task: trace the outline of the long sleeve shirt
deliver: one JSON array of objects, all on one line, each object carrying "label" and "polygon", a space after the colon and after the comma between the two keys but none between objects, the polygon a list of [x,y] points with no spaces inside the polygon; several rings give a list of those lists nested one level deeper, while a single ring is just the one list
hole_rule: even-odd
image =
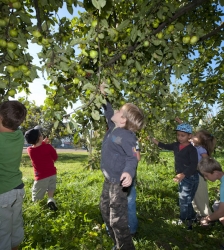
[{"label": "long sleeve shirt", "polygon": [[58,156],[56,150],[49,144],[47,144],[43,143],[43,144],[37,147],[29,147],[28,146],[27,151],[29,155],[33,166],[34,172],[34,176],[35,180],[40,180],[51,176],[56,174],[56,168],[53,163],[57,160]]},{"label": "long sleeve shirt", "polygon": [[136,143],[137,139],[135,133],[129,130],[119,127],[115,127],[115,124],[111,120],[112,115],[113,117],[114,112],[110,103],[106,103],[108,104],[104,106],[105,116],[107,120],[108,129],[103,140],[101,154],[101,169],[106,179],[112,183],[120,183],[120,178],[123,172],[126,172],[130,174],[132,178],[135,176],[137,164],[138,164],[137,158],[136,147]]},{"label": "long sleeve shirt", "polygon": [[158,147],[168,150],[172,150],[174,152],[175,162],[175,170],[177,174],[181,173],[185,174],[186,177],[189,177],[197,172],[198,156],[196,148],[191,144],[190,144],[182,149],[183,150],[179,150],[179,146],[180,144],[179,142],[175,142],[170,144],[166,144],[159,142],[158,145]]}]

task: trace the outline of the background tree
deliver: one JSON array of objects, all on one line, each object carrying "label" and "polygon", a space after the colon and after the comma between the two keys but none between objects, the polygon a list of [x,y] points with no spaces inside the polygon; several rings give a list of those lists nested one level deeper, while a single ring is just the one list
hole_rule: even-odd
[{"label": "background tree", "polygon": [[[127,101],[136,103],[146,112],[146,126],[139,136],[145,138],[148,133],[157,131],[160,127],[163,132],[159,134],[163,139],[173,139],[174,117],[178,115],[182,120],[187,120],[196,126],[201,118],[203,118],[217,101],[222,105],[223,77],[224,68],[223,57],[223,0],[184,0],[180,1],[172,0],[156,0],[152,1],[136,0],[127,1],[123,0],[86,0],[82,2],[73,0],[62,1],[46,0],[23,1],[9,0],[0,0],[0,8],[1,16],[0,23],[0,53],[1,63],[0,70],[1,76],[0,83],[2,99],[6,99],[23,89],[29,94],[29,84],[37,75],[36,71],[40,69],[47,74],[50,82],[45,88],[48,96],[45,101],[43,108],[46,113],[45,118],[50,120],[54,125],[52,134],[66,115],[67,121],[66,130],[71,131],[78,126],[77,119],[81,121],[83,131],[101,126],[101,112],[100,108],[105,99],[100,95],[99,84],[104,80],[108,86],[107,91],[108,97],[116,108]],[[32,64],[32,58],[28,52],[28,42],[37,43],[42,47],[42,51],[38,54],[42,67],[38,67]],[[74,7],[81,6],[84,10],[79,17],[75,17],[70,20],[65,16],[61,18],[56,14],[63,4],[67,5],[67,9],[72,15]],[[71,107],[79,100],[83,105],[70,114],[66,114],[66,108]],[[220,112],[219,117],[224,117]]]}]

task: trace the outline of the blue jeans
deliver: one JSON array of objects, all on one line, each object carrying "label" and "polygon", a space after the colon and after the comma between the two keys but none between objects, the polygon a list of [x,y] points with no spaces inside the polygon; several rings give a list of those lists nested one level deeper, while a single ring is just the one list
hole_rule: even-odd
[{"label": "blue jeans", "polygon": [[199,176],[197,172],[196,174],[192,175],[189,177],[185,177],[179,184],[179,197],[180,215],[180,219],[183,221],[187,220],[191,220],[195,218],[196,214],[193,208],[192,202],[196,193],[199,181]]},{"label": "blue jeans", "polygon": [[128,222],[130,229],[131,234],[132,234],[136,233],[138,226],[138,222],[136,212],[136,196],[135,179],[129,189],[128,197]]}]

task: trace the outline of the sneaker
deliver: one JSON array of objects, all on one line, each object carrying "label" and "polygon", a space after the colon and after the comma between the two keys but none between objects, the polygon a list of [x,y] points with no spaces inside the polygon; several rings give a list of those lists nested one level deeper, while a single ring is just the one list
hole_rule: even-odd
[{"label": "sneaker", "polygon": [[183,221],[179,219],[180,220],[172,220],[172,224],[175,225],[183,225]]},{"label": "sneaker", "polygon": [[49,198],[47,204],[50,209],[50,210],[57,211],[58,209],[56,205],[56,203],[54,199],[53,198]]}]

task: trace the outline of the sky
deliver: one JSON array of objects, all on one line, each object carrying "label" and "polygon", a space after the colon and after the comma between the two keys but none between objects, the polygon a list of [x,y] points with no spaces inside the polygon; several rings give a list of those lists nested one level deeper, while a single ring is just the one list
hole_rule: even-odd
[{"label": "sky", "polygon": [[[40,72],[38,73],[39,77],[40,78],[35,79],[29,86],[31,94],[28,96],[28,100],[32,101],[36,101],[35,102],[37,106],[43,105],[44,101],[46,97],[46,92],[43,86],[43,85],[47,83],[47,80],[42,77],[42,73]],[[39,59],[37,55],[41,50],[41,47],[36,44],[30,43],[29,46],[29,50],[28,50],[30,54],[34,59],[33,58],[33,63],[37,65],[41,65],[39,63]],[[67,12],[66,4],[64,4],[63,8],[58,12],[58,16],[61,17],[67,16],[66,17],[71,19],[75,16],[79,16],[78,11],[80,11],[83,9],[74,7],[73,10],[74,10],[73,15],[69,15],[71,14]],[[27,95],[23,92],[19,93],[20,94],[15,95],[15,99],[26,96]],[[68,112],[71,112],[70,108],[69,110],[68,108]],[[73,107],[80,105],[78,104]]]}]

